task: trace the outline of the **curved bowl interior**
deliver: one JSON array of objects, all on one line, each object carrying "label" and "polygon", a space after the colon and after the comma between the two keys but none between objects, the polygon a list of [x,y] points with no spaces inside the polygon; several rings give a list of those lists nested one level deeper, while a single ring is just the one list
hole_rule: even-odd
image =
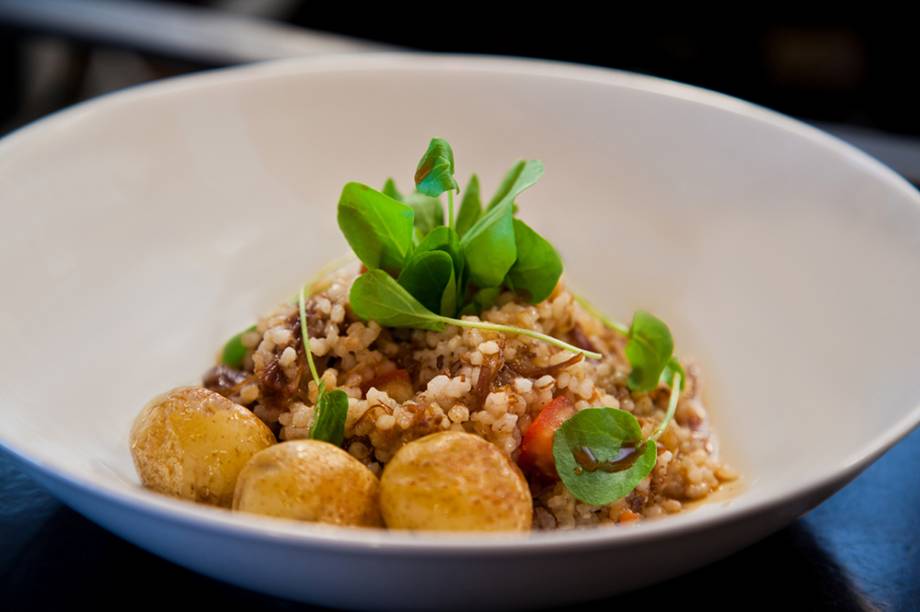
[{"label": "curved bowl interior", "polygon": [[[160,553],[215,576],[289,596],[337,603],[395,605],[427,602],[418,591],[380,601],[370,585],[352,590],[314,578],[293,586],[253,566],[292,571],[308,563],[369,563],[395,585],[412,562],[417,571],[490,555],[526,555],[520,566],[538,576],[567,554],[583,565],[597,554],[657,541],[664,555],[702,542],[703,549],[667,563],[645,554],[614,585],[592,570],[568,578],[583,590],[565,595],[540,587],[502,601],[520,605],[601,595],[670,575],[761,537],[820,500],[917,423],[920,394],[920,327],[915,323],[920,294],[920,212],[917,193],[884,167],[818,131],[736,100],[671,83],[590,68],[511,60],[385,56],[271,64],[183,79],[109,97],[51,118],[0,142],[1,227],[0,386],[0,441],[28,461],[57,493],[96,520]],[[418,155],[433,134],[452,142],[463,183],[475,169],[487,191],[519,157],[543,159],[547,172],[540,184],[521,198],[523,217],[561,248],[570,284],[616,318],[627,319],[635,308],[652,310],[672,326],[679,351],[703,365],[709,406],[726,458],[745,475],[739,494],[674,518],[637,527],[506,540],[469,537],[461,541],[380,533],[327,533],[308,526],[236,517],[141,492],[128,453],[127,434],[134,415],[149,398],[172,386],[195,382],[225,338],[289,295],[324,262],[347,251],[333,214],[340,188],[349,179],[381,185],[388,175],[407,187]],[[248,559],[234,565],[182,549],[177,537]],[[472,575],[468,601],[499,602],[482,572]]]}]

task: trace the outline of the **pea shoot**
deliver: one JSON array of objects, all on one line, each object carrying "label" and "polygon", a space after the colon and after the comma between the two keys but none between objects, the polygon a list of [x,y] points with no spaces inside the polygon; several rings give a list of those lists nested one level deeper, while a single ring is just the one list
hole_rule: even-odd
[{"label": "pea shoot", "polygon": [[[367,270],[354,284],[349,298],[352,309],[359,317],[389,326],[439,330],[450,324],[530,337],[597,360],[601,355],[534,331],[457,317],[474,315],[491,306],[503,289],[512,290],[532,303],[544,301],[556,287],[563,270],[562,259],[551,243],[515,216],[517,196],[537,182],[544,172],[541,161],[521,160],[508,173],[486,207],[482,206],[478,176],[473,175],[461,202],[459,214],[455,219],[454,194],[459,191],[452,148],[445,139],[433,138],[416,168],[414,192],[403,195],[392,178],[387,180],[381,192],[360,183],[347,183],[338,204],[338,223],[346,239]],[[448,203],[446,220],[439,197],[446,192]]]},{"label": "pea shoot", "polygon": [[344,429],[348,408],[348,396],[341,390],[326,391],[324,381],[319,377],[312,354],[309,336],[306,303],[306,287],[302,287],[299,296],[298,305],[302,340],[308,366],[311,375],[317,387],[317,393],[312,424],[309,433],[309,438],[325,441],[340,447],[344,439]]}]

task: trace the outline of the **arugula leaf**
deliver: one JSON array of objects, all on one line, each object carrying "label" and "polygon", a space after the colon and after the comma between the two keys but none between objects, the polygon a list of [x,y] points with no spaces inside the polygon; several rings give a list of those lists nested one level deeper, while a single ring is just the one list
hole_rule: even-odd
[{"label": "arugula leaf", "polygon": [[398,201],[403,201],[404,199],[402,194],[398,190],[396,186],[395,182],[393,178],[388,178],[383,187],[382,193]]},{"label": "arugula leaf", "polygon": [[445,139],[433,138],[430,142],[428,148],[418,164],[415,175],[415,182],[418,191],[434,198],[447,191],[459,190],[459,186],[454,177],[454,161],[452,149]]},{"label": "arugula leaf", "polygon": [[238,369],[243,365],[246,353],[246,348],[242,343],[242,336],[247,333],[256,330],[256,326],[253,325],[229,339],[224,346],[221,353],[221,363],[233,368]]},{"label": "arugula leaf", "polygon": [[391,277],[381,270],[375,269],[364,273],[355,280],[350,291],[350,301],[353,312],[365,320],[374,320],[385,326],[396,327],[408,327],[427,330],[440,331],[447,325],[488,330],[507,334],[527,336],[547,343],[562,349],[597,359],[601,358],[601,354],[580,348],[548,335],[528,329],[482,321],[458,319],[436,314],[427,309]]},{"label": "arugula leaf", "polygon": [[414,210],[415,214],[414,225],[421,232],[422,236],[426,235],[433,229],[444,224],[444,215],[442,203],[439,199],[428,196],[418,192],[413,192],[404,197],[403,202]]},{"label": "arugula leaf", "polygon": [[482,213],[482,205],[480,197],[480,193],[479,180],[476,174],[473,174],[470,179],[464,192],[456,222],[456,230],[458,235],[462,237],[479,218]]},{"label": "arugula leaf", "polygon": [[[656,443],[651,440],[643,442],[640,427],[634,416],[626,411],[610,408],[591,408],[581,410],[571,417],[556,431],[553,442],[553,454],[557,471],[566,488],[580,501],[595,505],[606,505],[627,495],[651,472],[657,461]],[[590,457],[597,465],[594,470],[584,465],[584,461],[579,459],[579,454]]]},{"label": "arugula leaf", "polygon": [[[425,307],[429,310],[447,316],[454,316],[456,306],[456,290],[454,266],[453,260],[449,254],[440,250],[429,250],[431,251],[416,252],[409,258],[398,278],[398,283],[403,287]],[[449,300],[444,300],[445,292],[448,288],[452,294]],[[444,307],[451,307],[449,311],[445,312]]]},{"label": "arugula leaf", "polygon": [[341,445],[344,439],[344,430],[349,404],[347,395],[341,390],[335,390],[328,392],[321,392],[316,403],[313,421],[309,434],[309,438],[325,441],[337,446]]},{"label": "arugula leaf", "polygon": [[625,351],[632,368],[628,381],[629,388],[634,391],[645,392],[652,390],[657,386],[664,370],[669,365],[673,352],[673,339],[667,326],[660,320],[649,313],[641,310],[635,313],[630,327]]},{"label": "arugula leaf", "polygon": [[362,262],[370,269],[380,268],[392,273],[397,273],[404,263],[412,248],[413,238],[414,213],[412,208],[363,184],[351,182],[344,186],[338,206],[338,224],[350,246]]},{"label": "arugula leaf", "polygon": [[469,271],[469,279],[480,288],[495,287],[501,285],[517,256],[512,215],[511,199],[507,199],[500,205],[487,211],[463,236],[460,243]]},{"label": "arugula leaf", "polygon": [[519,194],[537,182],[543,176],[544,168],[542,162],[535,160],[521,160],[506,174],[496,193],[490,201],[487,208],[491,209],[496,207],[506,199],[514,200]]},{"label": "arugula leaf", "polygon": [[352,311],[363,319],[376,321],[382,325],[392,327],[406,327],[436,331],[442,331],[446,324],[417,300],[402,286],[384,271],[377,269],[372,269],[357,278],[352,285],[349,298]]},{"label": "arugula leaf", "polygon": [[517,258],[507,275],[506,283],[512,290],[526,294],[534,305],[545,300],[555,288],[562,273],[563,265],[560,257],[553,246],[534,230],[518,219],[513,219]]}]

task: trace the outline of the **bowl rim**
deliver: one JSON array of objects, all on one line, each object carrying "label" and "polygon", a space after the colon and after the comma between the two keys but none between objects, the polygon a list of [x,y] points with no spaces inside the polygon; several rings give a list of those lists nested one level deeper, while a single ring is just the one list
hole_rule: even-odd
[{"label": "bowl rim", "polygon": [[[56,460],[39,445],[15,442],[0,430],[0,446],[45,479],[105,504],[113,504],[155,520],[175,522],[187,527],[248,540],[272,540],[281,544],[357,553],[474,554],[484,552],[514,555],[532,554],[538,551],[583,550],[627,545],[704,530],[748,518],[851,479],[920,423],[920,397],[914,408],[847,457],[837,467],[821,470],[761,499],[749,500],[742,494],[714,513],[692,511],[623,528],[504,534],[425,534],[335,527],[243,514],[167,497],[135,486],[133,490],[91,477]],[[179,95],[194,90],[243,82],[336,72],[361,72],[369,69],[407,72],[431,70],[529,76],[549,79],[583,81],[652,93],[710,107],[758,121],[808,140],[869,173],[920,208],[920,193],[892,169],[834,136],[785,115],[728,95],[672,81],[618,70],[549,60],[471,55],[440,55],[416,53],[367,53],[284,59],[218,69],[139,85],[91,99],[49,115],[11,132],[0,140],[0,156],[14,153],[17,146],[28,145],[32,137],[79,122],[86,116],[140,100]]]}]

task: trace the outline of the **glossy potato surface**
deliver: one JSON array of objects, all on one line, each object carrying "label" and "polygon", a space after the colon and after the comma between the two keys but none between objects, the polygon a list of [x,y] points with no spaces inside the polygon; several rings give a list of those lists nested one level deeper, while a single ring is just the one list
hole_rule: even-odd
[{"label": "glossy potato surface", "polygon": [[362,463],[340,448],[319,440],[295,440],[276,445],[259,453],[245,466],[238,479],[233,505],[235,510],[305,521],[331,524],[370,527],[382,526],[379,505],[379,482],[376,476]]},{"label": "glossy potato surface", "polygon": [[468,433],[448,431],[430,435],[411,442],[402,447],[385,467],[381,480],[381,507],[386,527],[393,529],[451,531],[528,531],[532,522],[532,500],[528,484],[518,469],[496,446],[480,437]]},{"label": "glossy potato surface", "polygon": [[249,410],[210,390],[196,387],[183,387],[158,397],[148,403],[135,420],[130,435],[131,454],[143,485],[153,490],[185,499],[226,507],[230,507],[238,474],[254,454],[276,443],[275,437],[267,426]]}]

